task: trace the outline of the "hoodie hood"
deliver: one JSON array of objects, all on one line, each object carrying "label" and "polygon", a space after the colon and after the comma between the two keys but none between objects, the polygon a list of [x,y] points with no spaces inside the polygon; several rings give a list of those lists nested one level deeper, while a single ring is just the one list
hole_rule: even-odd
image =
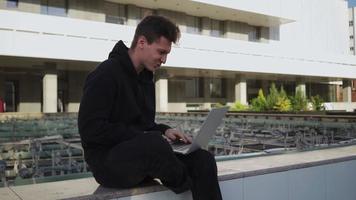
[{"label": "hoodie hood", "polygon": [[117,42],[112,50],[109,55],[109,58],[113,58],[119,56],[123,56],[127,55],[128,57],[128,46],[127,48],[125,44],[124,44],[122,40],[118,41],[120,42]]},{"label": "hoodie hood", "polygon": [[145,69],[139,74],[138,75],[129,55],[128,54],[128,48],[121,39],[119,42],[117,42],[112,50],[109,55],[109,59],[117,59],[121,61],[124,65],[125,70],[127,70],[129,74],[130,74],[136,77],[140,80],[144,82],[153,80],[153,73]]}]

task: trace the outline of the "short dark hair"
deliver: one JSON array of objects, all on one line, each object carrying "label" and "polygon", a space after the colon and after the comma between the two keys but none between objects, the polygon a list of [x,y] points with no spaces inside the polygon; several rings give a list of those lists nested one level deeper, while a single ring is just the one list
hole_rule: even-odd
[{"label": "short dark hair", "polygon": [[164,37],[168,40],[174,43],[175,43],[179,40],[180,36],[180,31],[178,26],[166,17],[154,15],[150,15],[150,16],[145,17],[137,26],[135,33],[134,38],[131,45],[131,49],[136,47],[139,36],[144,36],[148,42],[150,44],[151,44],[158,39],[163,36]]}]

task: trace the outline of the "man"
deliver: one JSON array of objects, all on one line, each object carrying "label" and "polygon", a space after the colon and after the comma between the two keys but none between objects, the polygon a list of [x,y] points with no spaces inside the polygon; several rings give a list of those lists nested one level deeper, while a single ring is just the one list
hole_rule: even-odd
[{"label": "man", "polygon": [[210,200],[222,199],[217,179],[217,172],[215,158],[208,152],[201,149],[187,155],[175,154],[166,139],[162,135],[171,140],[181,140],[187,143],[192,140],[183,133],[166,125],[155,123],[155,91],[153,79],[153,72],[166,62],[167,56],[171,50],[171,44],[176,42],[180,36],[179,28],[166,18],[158,16],[148,16],[141,21],[137,27],[133,41],[129,50],[121,40],[114,47],[107,60],[102,63],[92,72],[87,77],[79,110],[78,125],[86,160],[97,182],[106,187],[115,187],[128,188],[158,178],[166,186],[176,193],[180,193],[191,189],[194,200],[201,199]]}]

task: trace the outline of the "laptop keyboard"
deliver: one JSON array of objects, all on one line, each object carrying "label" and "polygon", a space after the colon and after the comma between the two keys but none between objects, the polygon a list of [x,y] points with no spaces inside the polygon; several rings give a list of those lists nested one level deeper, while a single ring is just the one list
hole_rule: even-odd
[{"label": "laptop keyboard", "polygon": [[187,144],[182,142],[173,142],[171,145],[174,150],[184,150],[189,148],[191,144]]}]

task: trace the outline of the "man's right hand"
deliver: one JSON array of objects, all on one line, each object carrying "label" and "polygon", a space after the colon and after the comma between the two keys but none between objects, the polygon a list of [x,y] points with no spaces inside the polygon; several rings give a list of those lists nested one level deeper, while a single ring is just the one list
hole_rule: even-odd
[{"label": "man's right hand", "polygon": [[180,140],[184,142],[185,143],[190,143],[192,142],[192,138],[189,136],[185,134],[178,130],[174,129],[167,129],[164,134],[168,139],[172,141],[176,140]]}]

